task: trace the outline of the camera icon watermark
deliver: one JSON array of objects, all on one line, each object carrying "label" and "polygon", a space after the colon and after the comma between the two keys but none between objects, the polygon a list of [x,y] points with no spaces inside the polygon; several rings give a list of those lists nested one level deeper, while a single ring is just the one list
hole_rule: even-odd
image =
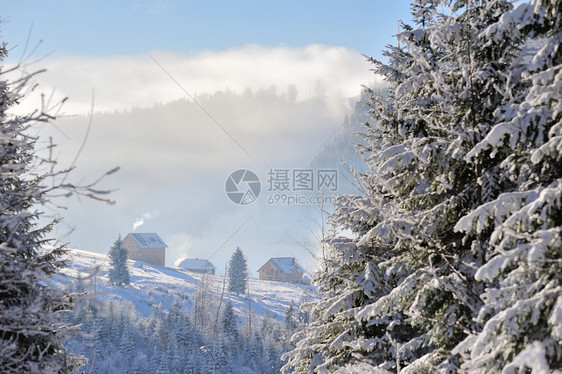
[{"label": "camera icon watermark", "polygon": [[247,205],[253,203],[259,196],[261,189],[261,183],[258,176],[253,172],[247,169],[240,169],[231,173],[226,180],[225,190],[230,200],[239,205]]}]

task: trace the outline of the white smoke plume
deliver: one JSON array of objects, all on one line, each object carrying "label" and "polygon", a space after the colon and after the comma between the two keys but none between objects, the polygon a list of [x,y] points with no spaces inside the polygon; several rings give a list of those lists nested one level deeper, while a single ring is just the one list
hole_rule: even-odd
[{"label": "white smoke plume", "polygon": [[145,220],[152,218],[152,215],[149,213],[145,213],[139,218],[137,218],[133,225],[133,229],[132,227],[133,232],[137,230],[137,228],[138,228],[144,224]]}]

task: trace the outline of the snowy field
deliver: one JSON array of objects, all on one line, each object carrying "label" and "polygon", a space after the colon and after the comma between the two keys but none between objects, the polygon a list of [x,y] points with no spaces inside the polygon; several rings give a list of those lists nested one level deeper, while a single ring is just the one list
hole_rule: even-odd
[{"label": "snowy field", "polygon": [[159,305],[166,310],[176,299],[189,311],[195,304],[195,295],[198,284],[203,285],[208,296],[215,301],[220,300],[222,294],[225,300],[230,300],[241,323],[246,321],[249,309],[253,314],[260,315],[268,313],[278,320],[283,320],[285,311],[292,302],[296,305],[300,303],[305,293],[310,294],[307,290],[314,291],[313,287],[288,283],[250,279],[249,284],[249,290],[250,296],[231,294],[225,286],[226,277],[221,276],[201,275],[192,273],[180,268],[159,266],[128,260],[131,284],[125,287],[110,285],[108,281],[109,260],[107,255],[75,249],[70,249],[66,257],[68,265],[57,278],[63,285],[69,285],[74,282],[80,277],[84,278],[84,284],[89,291],[94,291],[97,296],[107,300],[112,299],[116,301],[129,301],[134,305],[139,316],[146,318],[153,312],[153,308]]}]

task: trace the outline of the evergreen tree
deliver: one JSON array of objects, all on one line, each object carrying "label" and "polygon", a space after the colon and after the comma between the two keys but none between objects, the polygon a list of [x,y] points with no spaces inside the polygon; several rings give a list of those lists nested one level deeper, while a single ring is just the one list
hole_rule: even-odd
[{"label": "evergreen tree", "polygon": [[229,346],[226,342],[222,342],[214,351],[215,367],[217,373],[221,373],[228,374],[233,373],[232,360],[230,353],[232,350],[232,346]]},{"label": "evergreen tree", "polygon": [[[68,331],[60,318],[69,308],[69,299],[63,291],[53,287],[51,276],[64,265],[61,256],[64,252],[63,247],[44,248],[51,241],[46,238],[55,223],[44,226],[39,225],[40,214],[35,207],[49,200],[48,191],[58,186],[46,186],[47,180],[55,180],[57,174],[41,171],[40,159],[34,149],[37,139],[31,136],[33,123],[48,123],[53,117],[41,109],[28,115],[14,115],[10,113],[22,98],[32,75],[24,75],[17,81],[9,82],[5,76],[5,67],[0,65],[0,280],[0,373],[46,372],[57,372],[65,369],[65,359],[61,340]],[[0,64],[7,54],[7,45],[0,42]]]},{"label": "evergreen tree", "polygon": [[281,369],[281,364],[280,355],[278,350],[275,344],[270,339],[266,345],[264,355],[264,365],[263,373],[279,373]]},{"label": "evergreen tree", "polygon": [[76,280],[72,285],[72,292],[74,292],[78,294],[83,294],[86,292],[86,288],[84,280],[84,276],[80,270],[77,275]]},{"label": "evergreen tree", "polygon": [[292,300],[289,306],[285,311],[284,314],[284,325],[287,333],[290,335],[294,332],[297,326],[297,322],[295,314],[295,309]]},{"label": "evergreen tree", "polygon": [[129,325],[127,324],[124,329],[121,337],[121,341],[119,349],[122,356],[125,360],[129,364],[134,357],[135,349],[135,344],[132,337]]},{"label": "evergreen tree", "polygon": [[247,263],[242,251],[238,247],[233,253],[231,258],[229,262],[228,274],[229,288],[230,291],[239,294],[244,294],[247,289],[248,276]]},{"label": "evergreen tree", "polygon": [[147,368],[147,356],[143,353],[142,353],[136,357],[134,361],[133,369],[131,371],[132,374],[148,374],[149,372]]},{"label": "evergreen tree", "polygon": [[224,336],[228,341],[231,345],[231,348],[238,341],[239,335],[237,323],[237,319],[232,306],[232,302],[228,301],[225,306],[225,308],[222,314],[222,318],[221,322],[222,328],[222,332]]},{"label": "evergreen tree", "polygon": [[249,340],[247,345],[246,350],[244,357],[246,366],[250,368],[255,372],[262,372],[261,367],[263,363],[263,350],[262,339],[257,333],[253,333],[248,339]]},{"label": "evergreen tree", "polygon": [[373,61],[376,72],[383,75],[392,86],[387,95],[373,95],[369,101],[377,125],[366,128],[366,143],[361,150],[372,168],[370,173],[359,175],[365,195],[340,197],[332,219],[355,236],[335,237],[328,241],[332,248],[321,273],[315,276],[322,299],[311,305],[312,324],[294,336],[296,348],[284,357],[289,361],[284,370],[315,372],[369,367],[403,373],[467,371],[481,373],[534,369],[546,372],[559,366],[561,329],[560,236],[562,205],[560,159],[561,36],[559,1],[532,1],[515,5],[508,1],[444,1],[418,0],[411,5],[416,28],[404,24],[397,47],[388,47],[389,64]]},{"label": "evergreen tree", "polygon": [[502,105],[495,112],[495,124],[481,141],[468,152],[465,159],[482,169],[481,190],[491,196],[467,214],[454,226],[457,231],[465,234],[463,240],[476,243],[485,248],[484,262],[477,270],[474,278],[485,285],[486,289],[481,296],[484,304],[476,318],[481,327],[472,333],[456,349],[463,359],[462,369],[474,373],[555,372],[562,367],[562,281],[561,275],[562,241],[562,51],[562,2],[534,0],[518,4],[503,15],[498,23],[483,32],[500,43],[518,43],[523,47],[509,68],[510,82],[517,94],[506,96]]},{"label": "evergreen tree", "polygon": [[122,242],[121,235],[119,235],[118,239],[114,242],[109,252],[110,262],[109,279],[111,283],[116,284],[121,286],[130,284],[130,277],[127,265],[128,253],[127,249],[122,246]]}]

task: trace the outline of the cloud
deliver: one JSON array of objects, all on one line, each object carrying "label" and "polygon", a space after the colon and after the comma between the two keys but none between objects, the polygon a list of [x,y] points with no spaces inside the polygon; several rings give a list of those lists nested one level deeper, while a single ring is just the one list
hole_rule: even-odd
[{"label": "cloud", "polygon": [[[46,68],[47,72],[39,75],[37,81],[40,85],[35,94],[27,100],[24,109],[35,107],[39,101],[38,95],[42,92],[56,99],[69,98],[64,110],[68,114],[84,114],[90,111],[93,91],[95,111],[101,112],[151,106],[157,103],[164,103],[187,97],[175,80],[192,96],[228,89],[240,94],[247,89],[254,91],[276,87],[277,91],[285,93],[290,90],[297,100],[303,100],[319,94],[329,97],[348,97],[357,95],[362,85],[374,80],[368,64],[360,54],[345,47],[314,45],[298,48],[248,45],[243,47],[216,52],[208,51],[190,55],[158,51],[136,56],[85,57],[71,56],[43,59],[37,67]],[[165,72],[151,57],[164,67]],[[33,71],[34,64],[26,70]]]},{"label": "cloud", "polygon": [[[126,199],[146,199],[146,191],[163,185],[171,196],[182,192],[173,189],[174,183],[191,177],[187,191],[195,191],[202,182],[201,175],[212,172],[222,178],[239,168],[262,169],[281,167],[304,166],[312,156],[341,126],[346,113],[351,110],[351,100],[343,98],[326,98],[293,102],[266,89],[250,95],[219,92],[206,96],[200,96],[199,100],[205,111],[189,100],[182,100],[164,105],[118,113],[93,115],[88,138],[78,161],[80,168],[76,172],[87,179],[118,166],[122,169],[110,179],[118,182],[118,186],[135,186],[127,190]],[[75,156],[87,131],[88,116],[57,120],[54,126],[45,125],[41,133],[44,139],[52,138],[58,146],[54,151],[60,165],[69,165]],[[147,208],[141,208],[141,212],[136,211],[134,219]]]},{"label": "cloud", "polygon": [[[110,197],[118,202],[110,207],[87,201],[66,203],[65,221],[75,229],[69,239],[75,247],[90,250],[104,250],[119,232],[126,234],[131,229],[158,233],[169,246],[166,257],[169,264],[181,256],[208,258],[221,269],[234,247],[241,245],[254,272],[270,256],[282,256],[303,250],[297,243],[286,243],[288,237],[304,241],[309,230],[301,228],[310,224],[299,207],[268,206],[268,172],[270,168],[285,169],[310,167],[311,155],[329,139],[334,130],[341,129],[348,101],[341,100],[338,111],[331,111],[325,100],[309,100],[293,104],[278,95],[263,92],[252,96],[217,93],[200,101],[256,159],[251,159],[194,104],[184,101],[123,113],[93,115],[90,134],[81,154],[71,180],[89,181],[115,166],[120,166],[122,170],[110,176],[100,188],[119,189]],[[58,120],[55,127],[46,127],[58,145],[55,152],[60,166],[64,166],[73,160],[86,130],[87,117]],[[230,201],[225,191],[225,184],[229,173],[241,168],[248,168],[258,174],[263,185],[259,201],[249,206],[239,206]],[[253,218],[242,227],[253,212]],[[159,212],[157,219],[152,212]],[[303,261],[304,252],[298,259]]]},{"label": "cloud", "polygon": [[[70,96],[64,112],[81,115],[58,120],[52,125],[44,125],[40,135],[45,139],[52,137],[58,146],[54,151],[60,167],[69,166],[80,148],[85,135],[89,133],[74,172],[73,181],[90,181],[116,166],[122,168],[99,187],[119,189],[110,196],[118,202],[112,207],[85,201],[60,202],[69,208],[64,212],[66,223],[74,229],[69,238],[73,246],[87,250],[106,251],[117,234],[150,226],[149,232],[157,232],[169,246],[166,258],[168,265],[181,256],[208,258],[221,270],[236,245],[244,249],[253,272],[271,256],[296,255],[302,263],[307,254],[295,240],[308,240],[308,209],[268,205],[265,190],[260,201],[247,207],[236,206],[225,194],[225,180],[236,169],[249,168],[258,174],[265,186],[268,169],[308,167],[312,156],[336,132],[341,129],[345,114],[353,109],[353,96],[357,97],[363,84],[369,84],[375,79],[361,56],[346,48],[314,45],[302,48],[248,46],[220,52],[204,52],[191,56],[160,52],[150,53],[203,106],[204,110],[187,97],[181,89],[148,55],[93,58],[72,56],[44,61],[48,71],[38,79],[43,91],[55,90],[55,97]],[[88,117],[83,115],[90,110],[92,88],[95,95],[95,113],[91,118],[91,130],[87,132]],[[36,97],[26,101],[19,111],[29,110]]]}]

